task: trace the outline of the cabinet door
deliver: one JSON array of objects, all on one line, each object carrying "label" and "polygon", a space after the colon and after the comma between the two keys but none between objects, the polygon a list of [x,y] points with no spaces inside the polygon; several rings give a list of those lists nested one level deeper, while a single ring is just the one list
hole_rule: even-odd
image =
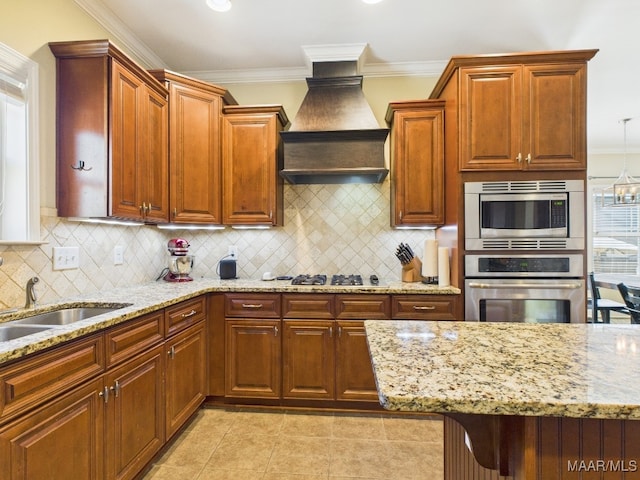
[{"label": "cabinet door", "polygon": [[199,407],[204,400],[206,388],[206,346],[205,323],[201,322],[174,336],[166,342],[165,347],[167,355],[165,379],[166,383],[166,435],[169,439]]},{"label": "cabinet door", "polygon": [[164,346],[158,346],[105,375],[105,383],[108,393],[106,401],[107,411],[106,426],[106,479],[131,479],[148,463],[164,444],[164,430],[165,420],[163,379],[164,357]]},{"label": "cabinet door", "polygon": [[140,170],[138,178],[141,182],[139,193],[144,209],[143,215],[146,221],[168,222],[169,218],[169,209],[168,142],[168,104],[166,98],[144,86],[142,90],[142,100],[141,107],[143,111],[139,117],[144,124],[139,127],[143,134],[140,143],[139,166]]},{"label": "cabinet door", "polygon": [[337,321],[338,335],[336,346],[336,397],[339,400],[378,401],[378,397],[374,375],[367,343],[364,325],[363,321]]},{"label": "cabinet door", "polygon": [[405,225],[439,225],[444,223],[444,169],[443,126],[444,108],[425,108],[418,110],[396,111],[392,132],[393,151],[392,156],[392,226]]},{"label": "cabinet door", "polygon": [[529,93],[524,104],[525,134],[525,143],[528,147],[524,167],[531,170],[581,170],[586,168],[586,68],[584,64],[557,64],[547,65],[524,65],[524,91]]},{"label": "cabinet door", "polygon": [[284,320],[283,325],[283,398],[325,399],[333,400],[335,388],[334,321],[294,320]]},{"label": "cabinet door", "polygon": [[278,156],[277,127],[277,115],[246,114],[225,116],[223,122],[223,223],[228,224],[262,224],[275,225],[277,220],[276,188],[279,181],[277,160]]},{"label": "cabinet door", "polygon": [[272,399],[281,397],[281,325],[279,320],[250,320],[234,319],[226,321],[225,367],[226,375],[226,382],[225,395],[232,397],[248,397]]},{"label": "cabinet door", "polygon": [[110,215],[118,217],[134,219],[141,219],[144,212],[139,196],[139,186],[143,181],[139,178],[138,157],[140,151],[139,144],[142,134],[140,130],[139,109],[143,87],[141,80],[131,73],[117,62],[112,59],[111,88],[111,142],[112,146],[111,157],[111,208]]},{"label": "cabinet door", "polygon": [[522,66],[516,66],[465,68],[460,69],[460,150],[459,165],[461,170],[521,170],[524,152],[522,142]]},{"label": "cabinet door", "polygon": [[48,404],[44,407],[2,428],[0,432],[0,471],[4,480],[39,480],[100,479],[104,478],[104,457],[103,453],[104,441],[104,401],[98,394],[102,388],[102,379],[90,383]]},{"label": "cabinet door", "polygon": [[212,93],[174,84],[171,88],[171,103],[172,107],[170,125],[170,169],[171,221],[178,223],[197,223],[218,224],[222,223],[221,212],[221,174],[220,117],[221,101],[219,96]]}]

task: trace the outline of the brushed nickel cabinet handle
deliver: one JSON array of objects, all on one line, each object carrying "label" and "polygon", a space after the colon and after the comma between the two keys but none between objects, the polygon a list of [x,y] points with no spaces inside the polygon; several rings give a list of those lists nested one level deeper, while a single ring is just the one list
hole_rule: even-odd
[{"label": "brushed nickel cabinet handle", "polygon": [[171,359],[175,358],[175,348],[173,345],[168,351],[167,353],[168,355]]},{"label": "brushed nickel cabinet handle", "polygon": [[527,163],[530,164],[531,162],[531,154],[529,153],[526,158]]},{"label": "brushed nickel cabinet handle", "polygon": [[110,388],[110,390],[115,394],[113,395],[117,398],[119,395],[120,389],[119,382],[116,380],[113,387]]},{"label": "brushed nickel cabinet handle", "polygon": [[413,308],[415,310],[434,310],[437,308],[434,306],[420,306],[414,305]]},{"label": "brushed nickel cabinet handle", "polygon": [[518,163],[522,163],[522,156],[521,152],[519,152],[516,158],[516,159]]},{"label": "brushed nickel cabinet handle", "polygon": [[278,336],[278,327],[276,326],[274,326],[274,336],[278,337],[276,336]]},{"label": "brushed nickel cabinet handle", "polygon": [[196,314],[197,312],[197,311],[192,309],[190,312],[182,314],[182,318],[187,318],[192,316]]},{"label": "brushed nickel cabinet handle", "polygon": [[259,309],[263,307],[263,304],[242,304],[242,308],[253,309]]},{"label": "brushed nickel cabinet handle", "polygon": [[108,402],[109,393],[109,389],[106,385],[102,391],[98,393],[99,397],[103,398],[105,404],[109,403]]}]

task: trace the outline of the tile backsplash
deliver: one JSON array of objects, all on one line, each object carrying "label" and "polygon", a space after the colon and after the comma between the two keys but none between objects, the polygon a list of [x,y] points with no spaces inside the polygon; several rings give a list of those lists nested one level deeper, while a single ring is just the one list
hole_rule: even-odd
[{"label": "tile backsplash", "polygon": [[[262,230],[236,230],[228,227],[217,231],[160,230],[152,226],[130,227],[70,221],[59,217],[41,217],[41,237],[44,244],[37,246],[0,246],[0,256],[5,260],[0,269],[0,309],[24,306],[25,286],[29,278],[37,275],[41,281],[36,288],[40,303],[46,303],[75,295],[154,281],[167,265],[168,253],[166,246],[169,238],[180,237],[187,239],[191,244],[190,253],[196,255],[192,277],[217,277],[217,262],[227,254],[228,245],[238,246],[238,277],[260,279],[263,272],[270,271],[277,275],[356,273],[364,275],[375,273],[383,280],[400,280],[401,266],[394,253],[399,242],[408,243],[421,257],[425,238],[434,238],[433,230],[394,230],[389,225],[390,191],[388,178],[383,184],[314,185],[284,185],[285,227]],[[80,251],[80,268],[57,271],[52,270],[52,249],[57,246],[78,246]],[[124,246],[124,265],[113,265],[114,246]]]}]

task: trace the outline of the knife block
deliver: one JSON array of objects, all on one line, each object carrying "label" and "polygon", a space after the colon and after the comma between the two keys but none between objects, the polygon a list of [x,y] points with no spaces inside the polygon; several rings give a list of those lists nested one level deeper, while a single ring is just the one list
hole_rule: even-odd
[{"label": "knife block", "polygon": [[422,263],[419,258],[415,257],[408,263],[402,266],[402,273],[401,277],[403,282],[420,282],[422,279],[422,273],[421,275],[422,267]]}]

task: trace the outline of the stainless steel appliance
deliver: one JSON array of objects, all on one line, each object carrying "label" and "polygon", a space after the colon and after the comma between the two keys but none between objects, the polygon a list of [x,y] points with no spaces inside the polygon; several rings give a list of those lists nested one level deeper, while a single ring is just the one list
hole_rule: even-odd
[{"label": "stainless steel appliance", "polygon": [[542,249],[584,250],[585,245],[585,203],[584,182],[580,180],[529,180],[519,181],[465,182],[465,250]]},{"label": "stainless steel appliance", "polygon": [[470,321],[553,323],[584,323],[586,316],[586,291],[583,270],[583,258],[582,254],[558,255],[537,255],[466,255],[465,260],[465,320]]}]

